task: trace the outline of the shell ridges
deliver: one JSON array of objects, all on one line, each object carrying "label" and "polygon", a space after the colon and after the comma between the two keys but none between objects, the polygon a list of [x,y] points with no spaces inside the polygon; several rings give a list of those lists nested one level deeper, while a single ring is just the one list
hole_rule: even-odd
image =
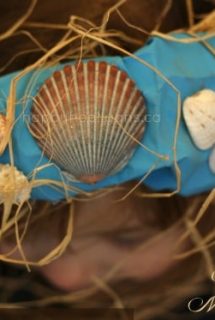
[{"label": "shell ridges", "polygon": [[124,167],[134,151],[136,144],[135,140],[141,140],[145,127],[145,116],[146,110],[144,98],[133,82],[125,72],[105,62],[88,61],[66,66],[61,70],[54,72],[52,76],[46,80],[35,97],[32,109],[32,117],[31,130],[46,155],[53,161],[72,179],[90,183],[94,183],[118,171]]}]

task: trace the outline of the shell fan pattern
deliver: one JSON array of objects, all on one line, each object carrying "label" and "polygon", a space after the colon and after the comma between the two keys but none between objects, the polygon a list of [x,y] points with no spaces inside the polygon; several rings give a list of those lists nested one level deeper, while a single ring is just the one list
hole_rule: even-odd
[{"label": "shell fan pattern", "polygon": [[142,138],[145,128],[145,118],[146,110],[144,97],[126,73],[115,66],[102,62],[87,61],[82,63],[65,66],[62,70],[54,72],[52,76],[46,80],[35,97],[32,109],[32,117],[31,130],[33,135],[44,152],[62,171],[64,175],[71,180],[89,183],[96,183],[109,175],[113,175],[124,167],[132,155],[138,143]]}]

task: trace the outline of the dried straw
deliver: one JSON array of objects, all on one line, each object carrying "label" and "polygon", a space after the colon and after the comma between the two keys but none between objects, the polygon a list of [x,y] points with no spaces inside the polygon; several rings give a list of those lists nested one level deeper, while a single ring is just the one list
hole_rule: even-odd
[{"label": "dried straw", "polygon": [[[15,112],[17,105],[17,86],[21,78],[30,72],[34,73],[25,93],[24,102],[31,98],[32,88],[42,68],[52,66],[66,59],[75,59],[80,60],[84,57],[95,57],[101,53],[106,54],[108,48],[114,49],[118,53],[131,57],[154,72],[174,92],[177,99],[177,116],[175,120],[175,131],[170,152],[173,156],[177,186],[175,191],[163,193],[147,193],[140,191],[139,186],[157,166],[160,161],[166,161],[169,155],[158,154],[155,150],[148,149],[138,141],[135,141],[143,148],[157,157],[155,162],[145,176],[118,201],[123,201],[134,192],[138,197],[155,198],[168,198],[178,193],[181,186],[181,173],[177,161],[177,144],[181,110],[181,93],[170,80],[159,70],[149,63],[123,48],[119,44],[121,40],[131,43],[142,45],[140,40],[129,37],[120,31],[107,29],[109,18],[113,13],[117,13],[120,19],[128,26],[150,36],[160,37],[168,41],[178,42],[186,44],[196,42],[200,43],[208,49],[212,55],[215,55],[214,49],[207,40],[215,36],[215,12],[211,13],[198,23],[194,24],[195,16],[191,0],[186,0],[189,24],[189,28],[183,31],[191,36],[178,39],[172,34],[165,34],[158,31],[171,7],[172,1],[167,0],[160,17],[154,29],[150,32],[133,25],[122,15],[120,8],[127,0],[120,0],[105,13],[100,26],[80,17],[72,16],[67,24],[55,24],[26,21],[32,13],[37,1],[32,0],[28,9],[22,17],[4,33],[0,35],[0,41],[22,34],[29,38],[37,46],[32,50],[42,52],[42,56],[38,60],[21,71],[11,82],[9,95],[7,99],[7,131],[4,139],[0,145],[0,155],[9,144],[10,156],[10,164],[14,166],[14,157],[11,133],[16,122],[15,117]],[[30,226],[31,208],[22,204],[11,215],[1,230],[2,237],[6,237],[10,233],[15,231],[17,245],[9,252],[0,255],[0,260],[11,263],[25,265],[29,270],[31,266],[43,266],[60,257],[65,251],[72,240],[74,224],[73,200],[69,195],[70,191],[83,192],[68,185],[63,181],[56,181],[49,179],[37,179],[37,173],[46,167],[38,165],[29,176],[29,181],[31,189],[47,185],[62,191],[70,205],[70,209],[68,213],[68,222],[64,237],[54,250],[38,261],[30,261],[26,256],[22,246],[26,231]],[[211,231],[207,236],[202,237],[198,230],[198,226],[206,217],[207,211],[214,202],[215,194],[215,189],[210,192],[198,211],[194,202],[190,207],[188,211],[184,212],[183,217],[177,224],[183,223],[186,230],[177,243],[175,248],[189,239],[194,243],[194,248],[177,255],[172,259],[185,260],[200,252],[207,267],[207,273],[201,276],[197,275],[193,281],[204,278],[206,274],[210,275],[214,268],[214,263],[210,253],[215,244],[215,231]],[[0,304],[1,308],[12,308],[32,306],[43,306],[57,302],[70,303],[91,297],[101,288],[112,300],[115,306],[123,307],[123,302],[118,294],[108,284],[125,261],[121,261],[118,265],[114,266],[103,279],[95,279],[95,287],[70,294],[53,296],[38,301],[15,304]],[[26,29],[59,30],[65,31],[64,35],[51,49],[47,49]],[[161,313],[161,308],[156,311],[155,305],[152,312],[152,308],[141,310],[136,319],[151,319],[152,314]],[[85,197],[82,201],[89,201],[94,198],[99,197],[116,189],[117,187],[93,193],[84,193]],[[178,302],[179,294],[166,300],[166,304],[163,311]],[[22,259],[9,258],[18,247]],[[23,51],[15,54],[7,64],[8,65],[19,56],[27,52]],[[149,243],[147,242],[136,249],[142,251]],[[168,230],[159,234],[156,238],[163,237],[169,232]],[[42,215],[50,209],[48,204],[40,214]],[[195,34],[203,30],[206,34]],[[191,289],[183,287],[185,292]],[[185,294],[182,287],[181,294]],[[115,121],[120,126],[116,119],[111,119]],[[22,111],[25,111],[25,103]],[[22,228],[18,225],[20,221]],[[133,136],[128,137],[134,140]],[[171,228],[176,228],[176,224]],[[151,241],[155,241],[154,237]]]}]

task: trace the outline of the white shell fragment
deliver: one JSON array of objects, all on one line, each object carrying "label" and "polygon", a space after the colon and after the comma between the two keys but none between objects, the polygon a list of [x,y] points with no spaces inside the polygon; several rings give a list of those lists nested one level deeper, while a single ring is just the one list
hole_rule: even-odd
[{"label": "white shell fragment", "polygon": [[209,158],[209,166],[211,171],[215,174],[215,146],[212,150],[212,151]]},{"label": "white shell fragment", "polygon": [[190,134],[195,144],[199,149],[204,150],[211,148],[215,143],[215,91],[207,89],[205,89],[198,92],[192,96],[185,99],[183,107],[183,112],[185,121]]},{"label": "white shell fragment", "polygon": [[6,165],[2,164],[0,166],[0,204],[6,203],[5,202],[9,199],[14,204],[18,204],[22,203],[26,201],[30,198],[31,188],[30,189],[30,184],[25,175],[14,167],[7,164]]},{"label": "white shell fragment", "polygon": [[66,66],[62,70],[54,72],[52,76],[45,81],[35,98],[32,110],[32,117],[31,130],[38,143],[48,157],[61,168],[68,178],[88,183],[94,183],[122,169],[127,163],[143,135],[145,128],[145,115],[146,111],[144,98],[133,82],[125,72],[112,65],[102,62],[90,61]]}]

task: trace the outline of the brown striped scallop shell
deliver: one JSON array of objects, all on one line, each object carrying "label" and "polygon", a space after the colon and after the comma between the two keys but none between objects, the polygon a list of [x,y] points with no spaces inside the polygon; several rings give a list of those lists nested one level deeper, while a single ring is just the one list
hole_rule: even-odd
[{"label": "brown striped scallop shell", "polygon": [[32,133],[47,156],[56,163],[69,178],[87,183],[94,183],[120,170],[126,165],[134,150],[138,140],[142,138],[145,127],[145,116],[146,110],[143,96],[125,72],[112,65],[102,62],[89,61],[77,64],[65,66],[62,70],[54,72],[52,76],[45,81],[35,98],[32,110],[32,121],[31,125]]}]

